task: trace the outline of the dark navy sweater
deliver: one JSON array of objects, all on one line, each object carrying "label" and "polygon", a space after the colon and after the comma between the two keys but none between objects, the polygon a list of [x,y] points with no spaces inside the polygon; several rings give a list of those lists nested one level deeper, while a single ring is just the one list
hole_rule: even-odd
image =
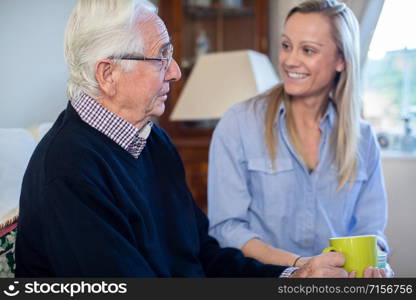
[{"label": "dark navy sweater", "polygon": [[52,128],[39,144],[32,157],[24,177],[20,201],[20,212],[16,246],[16,277],[223,277],[277,277],[285,267],[260,264],[253,259],[245,258],[239,250],[230,248],[221,249],[216,241],[208,235],[208,220],[195,204],[185,181],[184,169],[177,151],[165,133],[158,126],[153,127],[145,148],[137,160],[110,139],[82,121],[69,104],[67,109],[60,115]]}]

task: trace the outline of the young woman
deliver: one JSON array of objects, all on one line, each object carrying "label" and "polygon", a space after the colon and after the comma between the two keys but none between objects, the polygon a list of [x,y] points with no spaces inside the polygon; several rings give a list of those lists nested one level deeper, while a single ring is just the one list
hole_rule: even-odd
[{"label": "young woman", "polygon": [[318,255],[327,246],[329,237],[376,234],[380,248],[389,251],[383,231],[386,223],[386,196],[380,160],[380,154],[373,130],[368,123],[360,119],[360,101],[359,26],[354,14],[346,5],[335,0],[311,0],[303,3],[291,10],[286,19],[279,57],[279,72],[283,82],[261,96],[233,106],[219,123],[214,133],[210,150],[208,199],[209,203],[210,233],[219,240],[222,246],[241,248],[244,254],[266,263],[301,266],[312,256]]}]

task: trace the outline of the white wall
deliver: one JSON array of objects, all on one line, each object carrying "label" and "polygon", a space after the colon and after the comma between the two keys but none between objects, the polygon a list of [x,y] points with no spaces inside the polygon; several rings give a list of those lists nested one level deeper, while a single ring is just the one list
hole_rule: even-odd
[{"label": "white wall", "polygon": [[0,0],[0,124],[0,128],[21,127],[26,127],[43,122],[54,121],[60,112],[66,107],[67,101],[65,88],[68,75],[63,56],[63,43],[65,26],[70,13],[78,0]]},{"label": "white wall", "polygon": [[65,87],[67,75],[63,57],[63,35],[66,22],[76,0],[0,0],[0,64],[1,68],[0,75],[0,128],[17,127],[26,127],[38,123],[48,121],[54,121],[59,113],[66,107],[66,98]]},{"label": "white wall", "polygon": [[382,160],[389,203],[389,218],[387,227],[385,231],[392,249],[392,254],[390,259],[390,263],[395,271],[397,276],[402,277],[416,277],[416,156],[395,157],[390,155],[385,155]]}]

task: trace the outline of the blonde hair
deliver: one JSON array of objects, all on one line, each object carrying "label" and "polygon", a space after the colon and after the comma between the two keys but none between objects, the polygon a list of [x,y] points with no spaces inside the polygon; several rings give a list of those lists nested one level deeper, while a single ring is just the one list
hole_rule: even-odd
[{"label": "blonde hair", "polygon": [[[95,65],[98,60],[110,57],[115,57],[127,54],[141,52],[143,51],[143,42],[137,31],[137,26],[140,20],[144,19],[151,13],[157,13],[157,9],[153,4],[146,0],[80,0],[73,10],[70,16],[65,30],[64,51],[65,60],[68,67],[70,76],[67,85],[67,93],[70,99],[76,99],[82,93],[86,93],[91,96],[98,97],[100,94],[99,86],[95,77]],[[123,61],[116,61],[114,62],[118,64],[126,71],[131,67],[131,62]]]},{"label": "blonde hair", "polygon": [[[335,149],[335,162],[338,170],[339,184],[338,189],[342,188],[349,179],[355,179],[358,156],[359,122],[361,106],[359,49],[359,27],[358,22],[353,13],[346,5],[335,0],[308,0],[293,8],[286,17],[286,22],[294,13],[318,13],[326,16],[331,23],[333,37],[337,47],[345,62],[345,69],[336,76],[333,89],[330,94],[338,116],[332,138],[332,144]],[[268,101],[265,119],[265,136],[268,153],[273,164],[277,151],[277,140],[275,136],[275,122],[279,119],[278,110],[283,102],[288,112],[288,120],[287,124],[289,134],[293,141],[297,140],[293,124],[290,120],[290,96],[285,92],[283,84],[279,84],[258,98]]]}]

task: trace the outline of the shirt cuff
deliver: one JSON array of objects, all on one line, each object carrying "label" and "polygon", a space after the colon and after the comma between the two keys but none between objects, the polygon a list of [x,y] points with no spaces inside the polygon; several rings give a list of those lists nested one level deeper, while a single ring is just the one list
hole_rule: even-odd
[{"label": "shirt cuff", "polygon": [[299,269],[298,267],[289,267],[287,268],[280,274],[278,278],[286,278],[291,277],[289,276],[293,274],[293,273]]},{"label": "shirt cuff", "polygon": [[389,255],[390,254],[390,250],[388,244],[385,239],[379,236],[377,236],[377,244],[380,249],[381,250]]}]

